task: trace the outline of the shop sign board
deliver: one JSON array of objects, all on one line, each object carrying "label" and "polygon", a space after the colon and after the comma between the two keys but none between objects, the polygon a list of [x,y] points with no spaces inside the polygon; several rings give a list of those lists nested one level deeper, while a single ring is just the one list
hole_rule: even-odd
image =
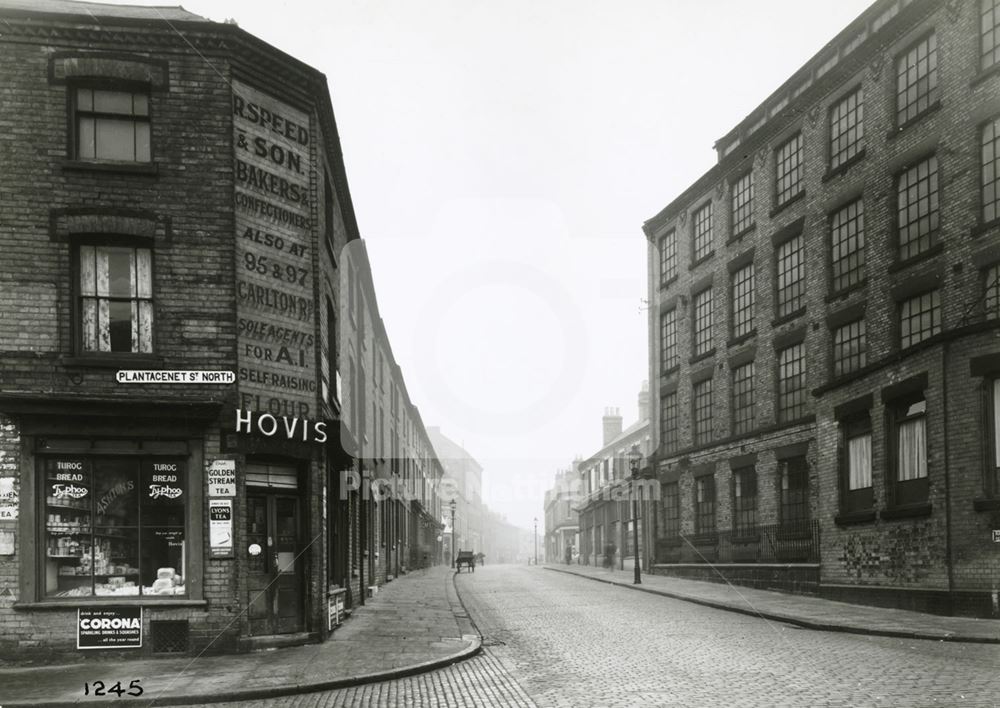
[{"label": "shop sign board", "polygon": [[78,608],[77,635],[77,649],[101,649],[142,648],[142,607],[102,607],[98,608]]},{"label": "shop sign board", "polygon": [[211,497],[235,497],[236,491],[235,460],[214,460],[209,466],[207,472],[209,495]]},{"label": "shop sign board", "polygon": [[232,558],[234,553],[233,542],[233,501],[229,499],[209,499],[209,520],[210,558]]}]

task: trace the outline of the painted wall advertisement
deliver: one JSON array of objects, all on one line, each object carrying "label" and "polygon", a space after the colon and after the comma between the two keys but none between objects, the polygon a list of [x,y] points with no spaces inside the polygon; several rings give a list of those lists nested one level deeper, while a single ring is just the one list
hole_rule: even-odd
[{"label": "painted wall advertisement", "polygon": [[237,253],[238,381],[241,408],[283,416],[309,417],[318,394],[314,347],[314,296],[311,274],[314,164],[309,115],[235,79],[233,89],[235,200]]},{"label": "painted wall advertisement", "polygon": [[142,648],[142,607],[102,607],[100,608],[78,608],[77,635],[77,649],[99,649]]},{"label": "painted wall advertisement", "polygon": [[15,484],[15,478],[11,477],[0,477],[0,521],[7,520],[14,520],[18,519],[19,497]]},{"label": "painted wall advertisement", "polygon": [[209,522],[210,558],[232,558],[234,546],[233,539],[233,501],[229,499],[210,499],[209,504]]}]

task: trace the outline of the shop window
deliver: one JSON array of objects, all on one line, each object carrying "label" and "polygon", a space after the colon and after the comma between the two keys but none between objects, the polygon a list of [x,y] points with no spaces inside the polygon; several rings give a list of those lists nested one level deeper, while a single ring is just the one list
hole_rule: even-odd
[{"label": "shop window", "polygon": [[693,256],[692,260],[696,262],[706,257],[713,252],[712,209],[712,205],[710,201],[693,215]]},{"label": "shop window", "polygon": [[702,534],[716,532],[716,497],[714,476],[706,475],[695,479],[695,534]]},{"label": "shop window", "polygon": [[148,92],[138,92],[89,88],[76,88],[73,94],[73,103],[75,146],[75,159],[132,162],[147,162],[151,161],[149,98]]},{"label": "shop window", "polygon": [[896,60],[896,97],[897,125],[904,125],[931,107],[939,98],[937,63],[937,49],[936,34],[932,32],[914,45]]},{"label": "shop window", "polygon": [[741,234],[754,225],[753,203],[754,195],[753,173],[749,172],[737,180],[732,186],[731,203],[731,234],[736,235]]},{"label": "shop window", "polygon": [[865,236],[863,199],[858,199],[841,208],[831,215],[831,249],[832,271],[832,290],[836,292],[846,289],[860,282],[864,278],[865,262]]},{"label": "shop window", "polygon": [[804,171],[803,154],[803,141],[801,132],[796,135],[781,145],[776,151],[776,180],[775,185],[777,206],[781,207],[802,192]]},{"label": "shop window", "polygon": [[927,502],[929,489],[928,482],[926,425],[926,402],[921,394],[894,401],[888,410],[890,457],[892,461],[892,503],[897,506]]},{"label": "shop window", "polygon": [[152,257],[150,249],[120,246],[94,245],[79,245],[78,250],[78,295],[80,346],[83,353],[151,353],[153,349]]},{"label": "shop window", "polygon": [[808,489],[808,465],[805,458],[800,456],[780,460],[778,464],[778,471],[780,482],[780,521],[783,526],[794,526],[806,522],[809,518]]},{"label": "shop window", "polygon": [[659,243],[660,271],[660,283],[661,287],[665,285],[673,278],[677,275],[677,263],[676,234],[675,230],[672,230],[660,238]]},{"label": "shop window", "polygon": [[841,421],[842,450],[841,465],[842,477],[841,486],[842,490],[841,507],[844,513],[863,511],[872,509],[874,501],[872,477],[872,432],[870,419],[867,414],[862,417]]},{"label": "shop window", "polygon": [[931,156],[900,174],[897,180],[897,201],[898,257],[901,262],[925,252],[938,243],[938,233],[940,224],[938,166],[936,156]]},{"label": "shop window", "polygon": [[859,88],[834,105],[830,113],[830,169],[833,170],[850,161],[862,150],[864,140],[863,105],[862,90]]},{"label": "shop window", "polygon": [[733,507],[733,530],[736,535],[746,535],[754,532],[756,527],[757,495],[757,481],[755,468],[751,466],[733,470],[732,475]]},{"label": "shop window", "polygon": [[81,597],[164,596],[186,595],[186,559],[185,520],[187,489],[184,463],[180,461],[59,457],[43,461],[44,547],[45,596],[51,598]]}]

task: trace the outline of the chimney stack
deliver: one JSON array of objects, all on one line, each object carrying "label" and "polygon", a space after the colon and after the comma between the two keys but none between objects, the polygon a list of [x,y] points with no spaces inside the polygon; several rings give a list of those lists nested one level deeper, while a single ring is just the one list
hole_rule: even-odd
[{"label": "chimney stack", "polygon": [[648,381],[643,380],[641,390],[638,396],[638,419],[640,423],[650,419],[650,397]]},{"label": "chimney stack", "polygon": [[616,408],[606,408],[603,418],[603,445],[606,446],[615,438],[621,434],[623,429],[620,409]]}]

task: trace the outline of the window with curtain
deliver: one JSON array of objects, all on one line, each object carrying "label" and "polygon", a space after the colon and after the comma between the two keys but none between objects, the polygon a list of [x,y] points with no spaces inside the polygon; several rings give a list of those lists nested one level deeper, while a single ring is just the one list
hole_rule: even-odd
[{"label": "window with curtain", "polygon": [[873,505],[872,460],[872,436],[870,419],[867,415],[861,418],[840,422],[843,440],[843,458],[841,462],[843,473],[842,489],[843,493],[841,506],[843,512],[857,512],[871,509]]},{"label": "window with curtain", "polygon": [[896,403],[892,410],[892,442],[894,449],[894,504],[899,505],[926,502],[928,498],[928,482],[926,424],[926,402],[921,395]]},{"label": "window with curtain", "polygon": [[80,349],[85,353],[149,353],[153,351],[152,338],[153,316],[152,287],[152,261],[150,249],[118,246],[94,245],[80,245],[78,251],[78,295],[80,331]]}]

